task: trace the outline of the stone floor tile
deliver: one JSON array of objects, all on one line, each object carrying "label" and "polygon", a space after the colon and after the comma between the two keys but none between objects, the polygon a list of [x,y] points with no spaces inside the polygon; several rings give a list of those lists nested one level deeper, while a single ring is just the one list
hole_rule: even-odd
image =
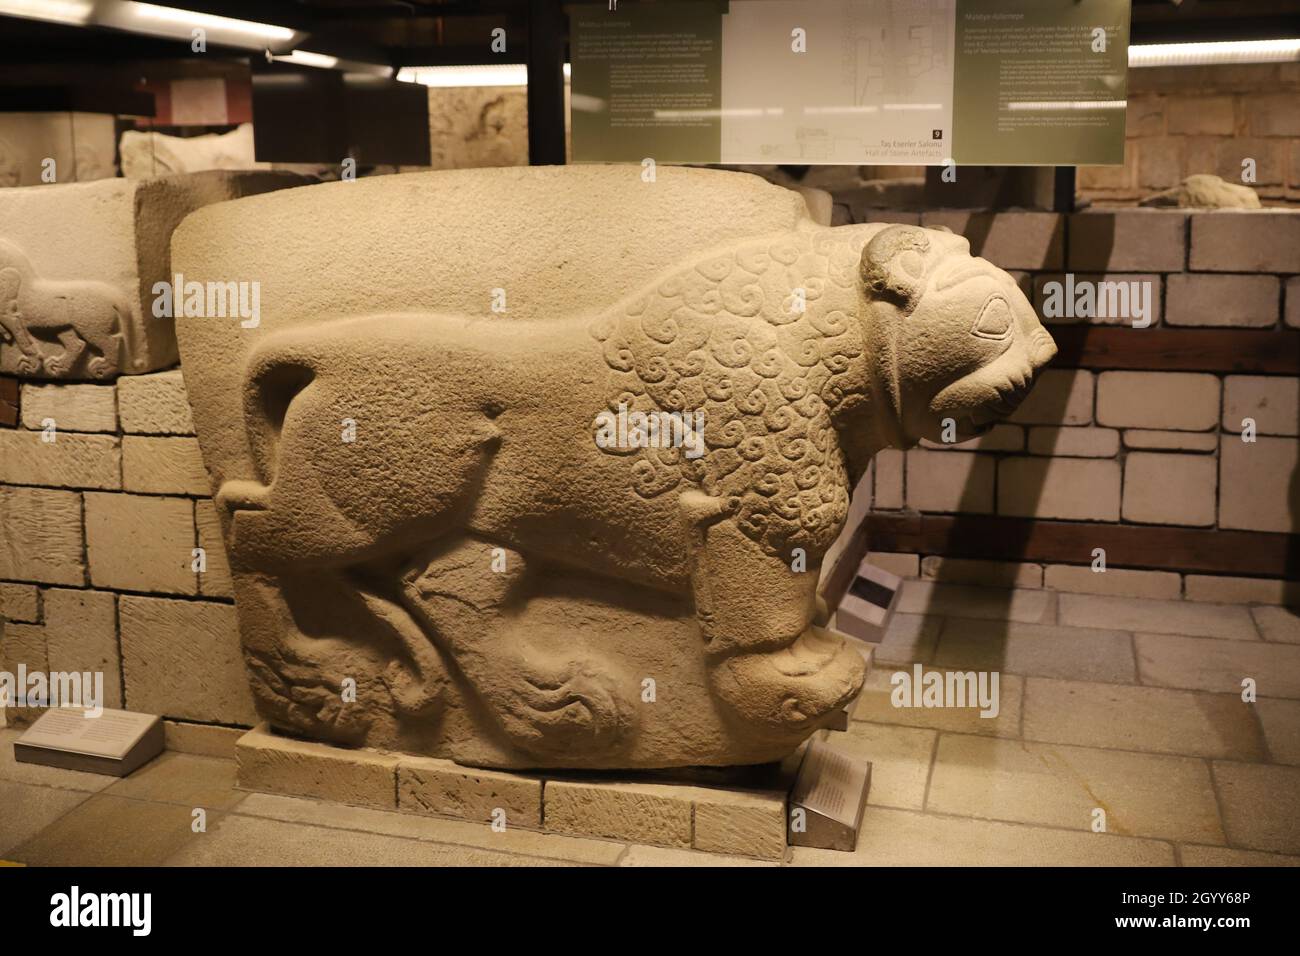
[{"label": "stone floor tile", "polygon": [[1251,613],[1264,639],[1269,641],[1289,643],[1300,643],[1300,609],[1285,607],[1252,607]]},{"label": "stone floor tile", "polygon": [[349,806],[302,798],[252,793],[238,807],[238,814],[315,827],[354,830],[407,839],[459,845],[523,855],[602,865],[615,865],[624,848],[621,843],[537,832],[507,825],[506,831],[496,832],[487,825],[446,818]]},{"label": "stone floor tile", "polygon": [[1254,851],[1240,850],[1223,847],[1201,846],[1184,844],[1179,847],[1182,865],[1189,867],[1289,867],[1300,866],[1300,856],[1294,856]]},{"label": "stone floor tile", "polygon": [[943,734],[940,739],[926,805],[928,811],[1053,826],[1090,832],[1096,807],[1106,810],[1106,833],[1211,844],[1224,843],[1208,766],[1202,759],[1118,752],[1052,744],[1026,743],[974,736]]},{"label": "stone floor tile", "polygon": [[[9,852],[9,858],[33,865],[62,866],[159,866],[189,842],[201,835],[193,833],[191,809],[180,805],[159,803],[98,794],[90,797],[33,837]],[[210,833],[220,818],[220,814],[208,814],[207,824]]]},{"label": "stone floor tile", "polygon": [[0,729],[0,780],[46,787],[87,792],[97,792],[105,789],[120,779],[109,775],[74,771],[27,763],[20,763],[15,760],[13,743],[25,731],[18,729]]},{"label": "stone floor tile", "polygon": [[8,851],[28,840],[90,796],[84,792],[51,788],[0,780],[0,858],[5,858]]},{"label": "stone floor tile", "polygon": [[1291,765],[1300,765],[1300,700],[1273,699],[1265,698],[1257,701],[1254,705],[1261,724],[1272,762]]},{"label": "stone floor tile", "polygon": [[917,580],[907,580],[895,610],[903,613],[1035,622],[1046,620],[1052,605],[1053,592],[1037,589],[1010,589],[959,585]]},{"label": "stone floor tile", "polygon": [[1026,740],[1181,755],[1263,761],[1266,754],[1253,710],[1260,705],[1243,702],[1238,695],[1195,692],[1152,687],[1030,678],[1025,687],[1023,735]]},{"label": "stone floor tile", "polygon": [[[981,717],[981,708],[929,707],[895,707],[892,701],[895,685],[891,683],[894,673],[914,674],[913,668],[893,666],[871,668],[852,712],[853,720],[881,724],[931,728],[947,731],[1008,737],[1019,736],[1023,679],[1015,675],[999,675],[999,709],[997,716]],[[937,669],[925,668],[926,673]]]},{"label": "stone floor tile", "polygon": [[925,616],[913,614],[895,613],[882,641],[875,646],[873,660],[875,664],[904,664],[916,661],[927,663],[931,660],[943,625],[943,618],[935,616]]},{"label": "stone floor tile", "polygon": [[868,804],[918,810],[923,807],[927,781],[937,735],[936,730],[895,726],[854,721],[847,732],[830,734],[828,743],[841,751],[871,762],[872,767],[868,798]]},{"label": "stone floor tile", "polygon": [[1162,841],[955,817],[869,806],[865,811],[857,848],[851,853],[796,847],[792,849],[792,863],[797,866],[1008,866],[1054,867],[1059,866],[1173,866],[1174,858],[1173,846]]},{"label": "stone floor tile", "polygon": [[1066,625],[1241,640],[1258,640],[1259,636],[1247,607],[1233,605],[1079,594],[1061,594],[1059,607],[1060,623]]},{"label": "stone floor tile", "polygon": [[361,831],[287,823],[265,818],[232,814],[224,817],[205,834],[199,835],[167,860],[167,865],[204,866],[536,866],[572,865],[564,861],[485,850],[474,847],[448,845]]},{"label": "stone floor tile", "polygon": [[781,866],[779,862],[681,849],[640,845],[630,845],[619,859],[619,865],[626,867],[683,867],[688,866],[719,867]]},{"label": "stone floor tile", "polygon": [[108,795],[172,803],[192,808],[201,807],[211,810],[229,810],[246,797],[246,792],[235,789],[236,765],[233,760],[205,757],[179,753],[165,753],[131,775],[116,782],[105,791]]},{"label": "stone floor tile", "polygon": [[949,618],[945,623],[933,661],[936,666],[1000,671],[1013,674],[1120,683],[1134,683],[1136,674],[1131,636],[1126,632],[1038,624]]},{"label": "stone floor tile", "polygon": [[1291,854],[1300,854],[1300,767],[1214,761],[1213,770],[1223,811],[1223,818],[1229,844],[1235,847]]},{"label": "stone floor tile", "polygon": [[1259,697],[1300,698],[1300,646],[1270,643],[1193,638],[1162,634],[1137,634],[1135,640],[1140,680],[1143,684],[1241,695],[1243,678],[1253,678]]}]

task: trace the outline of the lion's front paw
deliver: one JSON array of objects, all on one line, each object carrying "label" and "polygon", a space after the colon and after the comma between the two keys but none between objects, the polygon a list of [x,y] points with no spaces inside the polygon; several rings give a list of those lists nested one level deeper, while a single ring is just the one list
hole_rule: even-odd
[{"label": "lion's front paw", "polygon": [[19,357],[16,363],[16,370],[19,375],[34,375],[40,372],[42,365],[41,360],[37,357],[24,354]]},{"label": "lion's front paw", "polygon": [[102,379],[106,377],[115,370],[115,366],[102,356],[95,356],[88,361],[87,365],[87,369],[91,376],[97,379]]},{"label": "lion's front paw", "polygon": [[71,363],[66,356],[50,356],[44,359],[44,367],[46,372],[53,376],[61,376],[67,374],[71,368]]},{"label": "lion's front paw", "polygon": [[740,717],[761,726],[804,733],[826,722],[826,718],[844,707],[860,692],[867,671],[862,656],[841,637],[813,626],[784,650],[734,655],[717,662],[711,671],[710,682],[717,695]]}]

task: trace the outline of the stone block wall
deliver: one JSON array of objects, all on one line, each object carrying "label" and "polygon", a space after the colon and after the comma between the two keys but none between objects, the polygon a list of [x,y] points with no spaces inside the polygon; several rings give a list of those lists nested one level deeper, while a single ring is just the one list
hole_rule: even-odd
[{"label": "stone block wall", "polygon": [[[1144,209],[1055,213],[934,211],[912,217],[923,225],[946,225],[970,237],[974,252],[1015,273],[1041,313],[1051,281],[1100,279],[1149,282],[1152,295],[1150,326],[1136,329],[1129,318],[1044,318],[1060,347],[1060,354],[1010,421],[975,441],[881,453],[855,496],[855,512],[865,523],[865,542],[899,573],[953,578],[1140,595],[1279,601],[1300,599],[1300,588],[1282,581],[1300,578],[1300,231],[1300,211],[1187,213]],[[1089,571],[1096,547],[1105,550],[1108,568],[1130,569],[1129,573],[1102,575]],[[1245,420],[1254,422],[1254,442],[1242,440]]]},{"label": "stone block wall", "polygon": [[30,669],[104,672],[107,706],[161,714],[174,721],[168,731],[182,731],[190,724],[251,726],[255,715],[242,660],[229,575],[206,473],[193,430],[181,372],[177,369],[119,379],[114,384],[17,384],[16,416],[0,417],[0,616],[7,620],[0,644],[0,668],[14,673],[21,662]]},{"label": "stone block wall", "polygon": [[1300,203],[1300,63],[1199,67],[1148,68],[1129,70],[1126,158],[1124,166],[1080,167],[1078,177],[1080,195],[1102,202],[1130,203],[1174,184],[1189,174],[1211,173],[1241,184],[1243,159],[1255,160],[1255,182],[1251,184],[1265,204]]}]

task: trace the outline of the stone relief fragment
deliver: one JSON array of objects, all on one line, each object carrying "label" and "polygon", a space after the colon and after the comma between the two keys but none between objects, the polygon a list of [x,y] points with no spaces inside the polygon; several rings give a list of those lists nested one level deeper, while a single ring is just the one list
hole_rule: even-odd
[{"label": "stone relief fragment", "polygon": [[[851,492],[876,450],[981,434],[1016,408],[1056,348],[1014,280],[949,233],[902,225],[816,226],[798,196],[738,173],[662,169],[658,196],[627,167],[424,174],[305,189],[197,213],[177,232],[176,255],[187,273],[215,280],[279,246],[262,329],[238,331],[177,322],[190,394],[235,577],[241,631],[260,712],[282,731],[339,743],[411,751],[488,767],[627,768],[748,764],[780,759],[832,719],[859,691],[866,671],[860,653],[827,627],[816,589],[821,560],[844,526]],[[362,207],[399,216],[413,206],[434,211],[434,226],[385,267],[391,286],[368,274],[372,297],[342,278],[309,288],[309,251],[349,242],[325,227]],[[511,202],[520,215],[552,208],[561,222],[502,232],[489,214],[458,249],[440,240]],[[486,304],[502,261],[482,261],[495,243],[528,263],[505,282],[513,305],[497,313]],[[218,237],[253,235],[259,222],[273,222],[266,244],[236,250]],[[406,261],[441,251],[445,259],[417,277],[405,276]],[[603,221],[596,210],[618,200],[631,220]],[[550,227],[572,235],[566,244],[545,242]],[[291,224],[310,208],[313,226]]]}]

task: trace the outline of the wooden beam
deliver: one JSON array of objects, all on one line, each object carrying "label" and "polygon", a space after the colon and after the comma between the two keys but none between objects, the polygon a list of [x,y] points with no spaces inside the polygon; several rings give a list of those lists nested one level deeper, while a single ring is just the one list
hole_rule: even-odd
[{"label": "wooden beam", "polygon": [[[932,515],[879,513],[869,515],[861,528],[863,547],[855,556],[858,563],[866,554],[865,542],[870,541],[870,549],[992,560],[1090,564],[1094,548],[1104,548],[1108,565],[1160,570],[1300,579],[1300,534],[1057,521],[976,515]],[[841,561],[856,563],[847,547]],[[856,547],[859,539],[856,531],[849,544]]]},{"label": "wooden beam", "polygon": [[1281,330],[1132,328],[1118,327],[1052,326],[1050,331],[1058,347],[1058,356],[1052,361],[1055,367],[1107,370],[1115,369],[1300,375],[1300,331]]},{"label": "wooden beam", "polygon": [[19,420],[19,384],[16,378],[0,376],[0,426],[13,427],[17,425]]}]

